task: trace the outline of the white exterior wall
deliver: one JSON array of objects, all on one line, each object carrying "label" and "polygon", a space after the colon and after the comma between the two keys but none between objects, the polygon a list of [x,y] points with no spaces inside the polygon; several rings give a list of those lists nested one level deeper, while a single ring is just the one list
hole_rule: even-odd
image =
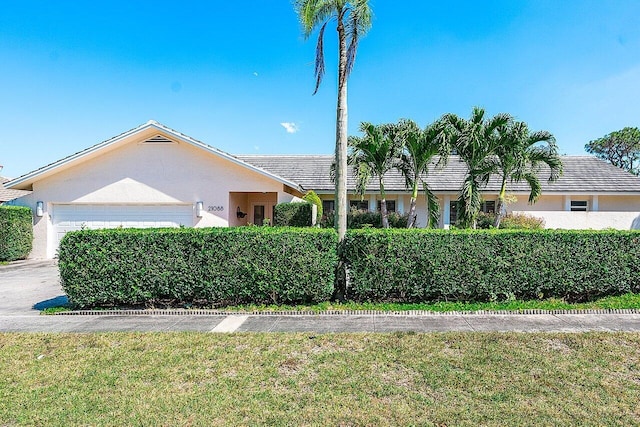
[{"label": "white exterior wall", "polygon": [[193,204],[201,200],[204,206],[202,217],[198,218],[193,214],[194,227],[230,226],[229,218],[236,215],[235,206],[229,206],[229,192],[262,192],[277,193],[277,202],[287,202],[293,200],[294,196],[285,192],[283,184],[242,166],[238,165],[183,142],[174,144],[143,144],[133,141],[106,152],[82,163],[68,168],[34,183],[32,193],[15,201],[16,205],[29,206],[35,213],[37,201],[44,201],[44,215],[34,219],[34,245],[30,258],[52,258],[55,253],[51,215],[52,205],[60,204]]},{"label": "white exterior wall", "polygon": [[611,228],[621,230],[640,229],[640,211],[636,212],[605,212],[601,211],[593,212],[549,211],[514,211],[514,213],[525,214],[541,218],[545,221],[545,228],[550,229],[594,229],[594,230]]}]

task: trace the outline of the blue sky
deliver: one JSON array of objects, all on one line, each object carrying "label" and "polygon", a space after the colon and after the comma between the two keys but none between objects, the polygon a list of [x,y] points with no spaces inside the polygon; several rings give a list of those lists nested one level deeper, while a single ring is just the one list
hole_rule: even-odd
[{"label": "blue sky", "polygon": [[[199,1],[110,1],[106,2],[5,0],[0,11],[0,164],[5,165],[1,175],[16,177],[153,119],[232,154],[332,153],[335,142],[336,50],[334,29],[326,33],[327,74],[319,93],[312,97],[315,36],[305,41],[289,0],[250,0],[239,2]],[[640,3],[636,0],[582,0],[410,1],[370,0],[375,16],[371,32],[362,40],[349,86],[349,134],[356,134],[360,121],[383,123],[409,117],[424,126],[449,111],[467,118],[474,105],[484,106],[490,115],[505,111],[528,123],[533,130],[547,130],[556,135],[562,154],[583,154],[584,143],[626,126],[640,126]]]}]

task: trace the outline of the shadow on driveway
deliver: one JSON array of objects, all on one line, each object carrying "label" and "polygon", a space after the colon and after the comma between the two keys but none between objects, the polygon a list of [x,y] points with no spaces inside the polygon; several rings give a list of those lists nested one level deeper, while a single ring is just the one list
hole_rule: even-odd
[{"label": "shadow on driveway", "polygon": [[47,309],[47,308],[63,306],[68,304],[68,299],[66,295],[60,295],[60,296],[39,302],[33,305],[33,309],[41,311]]}]

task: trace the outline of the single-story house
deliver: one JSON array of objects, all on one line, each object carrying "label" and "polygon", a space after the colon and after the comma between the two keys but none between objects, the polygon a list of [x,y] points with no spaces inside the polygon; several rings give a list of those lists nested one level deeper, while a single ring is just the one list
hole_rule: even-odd
[{"label": "single-story house", "polygon": [[[34,213],[34,246],[30,256],[34,258],[54,258],[60,240],[66,232],[83,228],[191,226],[195,227],[234,226],[262,223],[273,215],[273,206],[283,202],[300,201],[306,190],[313,190],[322,198],[325,209],[332,210],[334,186],[330,178],[332,156],[318,155],[231,155],[156,122],[150,121],[140,126],[5,183],[7,190],[24,192],[12,204],[31,207]],[[565,174],[555,183],[543,183],[543,195],[535,205],[527,205],[528,190],[524,184],[511,184],[509,212],[523,212],[544,218],[548,228],[640,228],[640,178],[592,157],[584,156],[563,157]],[[445,228],[455,221],[455,199],[465,173],[465,166],[454,155],[444,169],[433,167],[427,178],[431,188],[440,200],[441,213],[440,226]],[[407,212],[409,205],[409,194],[400,175],[394,171],[386,177],[388,206],[392,211]],[[363,200],[354,192],[354,181],[348,180],[352,207],[378,210],[379,198],[377,184],[372,181]],[[494,209],[498,190],[498,180],[492,180],[485,192],[484,210]],[[423,227],[426,222],[426,209],[423,195],[418,201],[419,222]]]}]

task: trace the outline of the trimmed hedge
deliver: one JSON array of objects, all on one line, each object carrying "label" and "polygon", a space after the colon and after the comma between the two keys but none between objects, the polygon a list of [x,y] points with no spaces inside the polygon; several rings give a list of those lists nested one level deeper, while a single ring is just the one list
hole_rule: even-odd
[{"label": "trimmed hedge", "polygon": [[12,261],[26,258],[32,250],[33,237],[32,212],[29,207],[7,206],[0,206],[0,261]]},{"label": "trimmed hedge", "polygon": [[87,230],[68,233],[61,241],[59,252],[59,265],[62,287],[72,303],[80,307],[121,305],[205,303],[211,305],[244,304],[283,304],[310,303],[328,300],[333,295],[336,263],[337,234],[331,230],[258,227],[194,229],[131,229]]},{"label": "trimmed hedge", "polygon": [[312,204],[308,202],[299,202],[295,203],[281,203],[275,206],[274,211],[274,221],[273,225],[278,226],[301,227],[311,227],[312,223],[312,214],[313,216]]},{"label": "trimmed hedge", "polygon": [[346,291],[346,298],[358,301],[401,301],[406,302],[453,301],[477,302],[516,299],[542,299],[551,297],[562,298],[570,302],[593,300],[600,297],[640,291],[640,233],[632,231],[590,231],[560,230],[521,231],[501,230],[354,230],[348,232],[340,253],[349,268],[350,286]]},{"label": "trimmed hedge", "polygon": [[[381,212],[377,211],[376,212],[357,210],[352,210],[347,213],[347,228],[350,229],[373,228],[382,228],[382,217]],[[394,212],[389,212],[388,215],[389,224],[390,228],[407,228],[408,218],[408,214],[401,214]],[[335,212],[331,212],[324,215],[320,223],[321,228],[334,228],[335,220]]]}]

